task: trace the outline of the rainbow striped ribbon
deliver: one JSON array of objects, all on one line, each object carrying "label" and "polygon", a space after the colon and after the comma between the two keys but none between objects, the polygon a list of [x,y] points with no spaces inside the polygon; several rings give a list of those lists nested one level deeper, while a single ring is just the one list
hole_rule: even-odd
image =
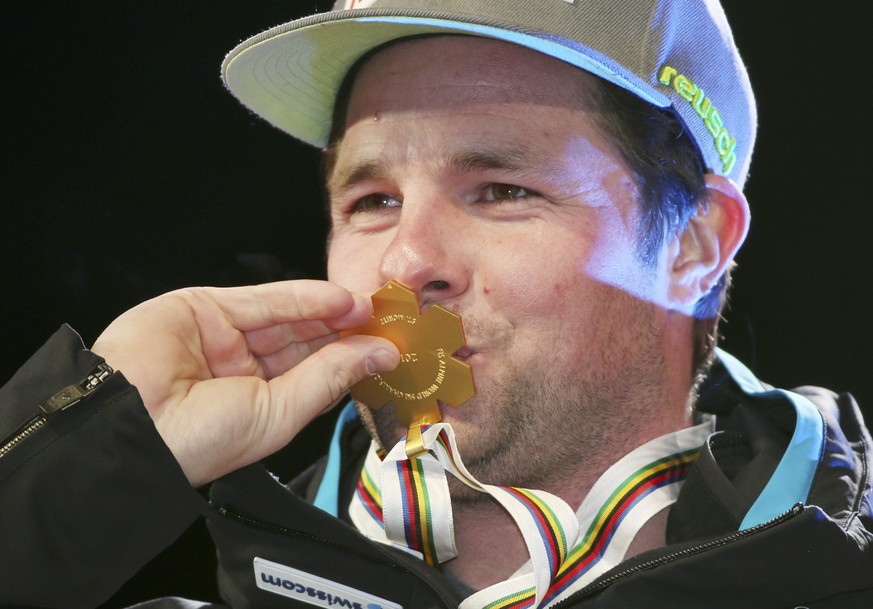
[{"label": "rainbow striped ribbon", "polygon": [[431,564],[438,564],[437,554],[434,542],[434,534],[431,502],[425,478],[425,473],[422,461],[418,459],[395,462],[402,491],[403,527],[406,545],[412,549],[422,554],[425,561]]},{"label": "rainbow striped ribbon", "polygon": [[[356,507],[362,506],[370,518],[381,526],[383,525],[382,498],[380,488],[380,484],[373,475],[373,471],[379,471],[365,465],[358,482],[355,495],[356,503]],[[368,464],[373,457],[378,463],[379,461],[376,450],[372,446],[367,456]]]},{"label": "rainbow striped ribbon", "polygon": [[639,529],[654,515],[675,501],[679,488],[699,453],[699,449],[712,429],[712,420],[657,439],[628,454],[604,473],[575,513],[561,499],[542,491],[479,484],[465,468],[457,452],[452,428],[443,422],[423,430],[424,443],[430,453],[414,460],[407,460],[403,440],[381,461],[373,447],[368,455],[349,511],[353,521],[365,535],[414,553],[433,565],[456,556],[450,502],[445,476],[447,470],[470,487],[492,496],[509,511],[523,535],[532,560],[508,579],[473,594],[461,603],[461,609],[523,609],[553,606],[623,560],[628,547]]}]

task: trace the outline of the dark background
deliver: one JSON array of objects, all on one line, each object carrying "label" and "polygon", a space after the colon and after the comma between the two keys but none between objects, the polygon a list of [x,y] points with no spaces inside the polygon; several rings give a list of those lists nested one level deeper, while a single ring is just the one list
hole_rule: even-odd
[{"label": "dark background", "polygon": [[[329,2],[275,0],[255,2],[204,1],[170,2],[90,1],[12,3],[0,16],[2,55],[2,167],[0,225],[3,343],[0,380],[4,381],[63,321],[72,324],[89,344],[112,318],[139,301],[176,287],[197,284],[226,285],[323,274],[323,239],[327,228],[320,202],[318,155],[245,112],[220,84],[217,68],[224,54],[240,40],[273,25],[328,7]],[[873,417],[873,389],[866,346],[870,343],[871,251],[869,89],[871,20],[866,2],[729,1],[725,6],[758,96],[761,127],[747,192],[753,213],[752,230],[741,254],[723,345],[776,385],[818,384],[854,393]],[[160,594],[181,594],[208,600],[217,598],[210,582],[215,564],[201,524],[196,526],[107,605],[115,607]],[[291,453],[310,454],[330,423],[324,420]]]}]

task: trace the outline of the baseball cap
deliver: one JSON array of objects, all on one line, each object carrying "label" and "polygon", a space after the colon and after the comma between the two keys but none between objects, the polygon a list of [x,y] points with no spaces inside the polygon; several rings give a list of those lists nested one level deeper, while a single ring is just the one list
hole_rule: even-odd
[{"label": "baseball cap", "polygon": [[700,150],[708,170],[731,178],[742,187],[747,175],[757,127],[756,107],[748,76],[718,0],[338,0],[332,10],[277,26],[240,43],[226,56],[221,69],[226,87],[249,109],[282,130],[319,148],[327,144],[338,89],[350,68],[367,52],[396,39],[429,34],[461,34],[502,40],[532,49],[579,67],[625,89],[656,106],[675,110]]}]

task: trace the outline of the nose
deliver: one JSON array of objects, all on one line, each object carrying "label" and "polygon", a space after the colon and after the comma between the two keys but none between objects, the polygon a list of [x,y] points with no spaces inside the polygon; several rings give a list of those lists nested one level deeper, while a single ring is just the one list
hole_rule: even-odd
[{"label": "nose", "polygon": [[467,244],[468,238],[461,212],[450,203],[417,204],[407,198],[404,202],[394,234],[381,258],[379,271],[383,281],[396,280],[417,293],[423,309],[431,304],[447,301],[462,294],[468,288],[470,259]]}]

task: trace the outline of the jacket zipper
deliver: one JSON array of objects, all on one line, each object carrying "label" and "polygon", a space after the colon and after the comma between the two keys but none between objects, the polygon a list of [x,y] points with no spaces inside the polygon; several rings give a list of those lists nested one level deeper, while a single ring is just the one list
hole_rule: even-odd
[{"label": "jacket zipper", "polygon": [[[242,514],[226,506],[217,507],[217,512],[221,515],[228,518],[256,528],[291,537],[308,540],[322,545],[331,547],[372,560],[373,556],[369,554],[365,554],[341,545],[328,539],[279,525],[264,522]],[[417,576],[419,580],[426,584],[442,601],[444,607],[454,607],[458,606],[458,600],[452,596],[448,596],[431,584],[424,570],[415,569],[417,562],[426,565],[422,560],[408,565],[400,563],[383,556],[382,559],[386,565],[405,573]]]},{"label": "jacket zipper", "polygon": [[39,412],[25,423],[15,432],[0,444],[0,459],[7,455],[30,436],[46,425],[49,418],[62,411],[77,404],[90,395],[115,372],[106,362],[97,365],[87,377],[66,387],[38,406]]},{"label": "jacket zipper", "polygon": [[641,571],[651,569],[676,560],[721,547],[746,538],[777,525],[798,515],[803,511],[803,504],[799,502],[787,511],[777,517],[748,529],[734,533],[682,550],[649,560],[606,577],[595,581],[558,603],[552,606],[551,609],[557,609],[580,600],[612,585],[617,581]]}]

